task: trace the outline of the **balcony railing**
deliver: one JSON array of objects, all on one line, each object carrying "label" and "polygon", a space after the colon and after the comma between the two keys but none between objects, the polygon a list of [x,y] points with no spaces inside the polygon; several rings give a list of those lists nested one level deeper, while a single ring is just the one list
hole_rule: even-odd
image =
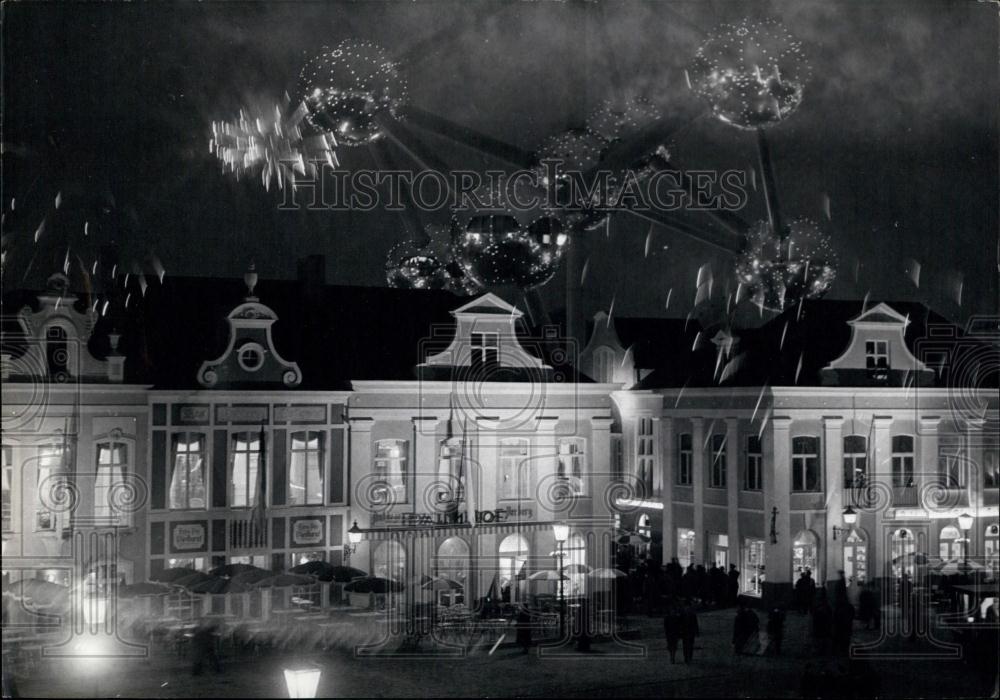
[{"label": "balcony railing", "polygon": [[231,549],[251,549],[267,547],[267,530],[266,523],[260,526],[254,519],[229,520],[229,545]]}]

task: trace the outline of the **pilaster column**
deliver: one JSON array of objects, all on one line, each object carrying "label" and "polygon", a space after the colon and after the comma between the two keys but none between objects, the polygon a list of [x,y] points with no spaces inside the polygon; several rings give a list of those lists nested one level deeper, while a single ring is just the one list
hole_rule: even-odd
[{"label": "pilaster column", "polygon": [[[611,432],[613,419],[609,417],[592,417],[591,425],[590,453],[587,457],[586,489],[585,493],[590,497],[592,518],[591,522],[595,523],[593,543],[594,551],[588,553],[588,563],[596,562],[593,566],[614,566],[614,544],[615,538],[613,513],[609,508],[608,500],[605,496],[611,488],[612,475],[611,454]],[[608,525],[603,529],[595,524],[605,521]]]},{"label": "pilaster column", "polygon": [[[879,481],[887,493],[893,493],[891,453],[891,433],[892,417],[874,416],[872,420],[872,432],[874,443],[872,453],[874,462],[870,467],[870,481]],[[891,578],[891,526],[888,531],[884,523],[886,510],[893,507],[890,496],[889,506],[876,508],[874,515],[875,524],[870,543],[876,550],[869,553],[870,574],[883,578]]]},{"label": "pilaster column", "polygon": [[707,547],[704,524],[704,497],[705,471],[704,456],[705,450],[704,419],[699,417],[691,418],[692,430],[692,453],[694,522],[695,540],[694,563],[699,564],[704,563],[706,558],[705,553]]},{"label": "pilaster column", "polygon": [[791,417],[773,417],[770,429],[765,429],[763,436],[764,468],[765,565],[766,569],[765,596],[774,603],[787,602],[792,586],[791,575],[792,532],[790,518],[791,467],[790,452],[790,435]]},{"label": "pilaster column", "polygon": [[663,478],[661,466],[661,457],[659,449],[656,448],[660,444],[661,436],[661,418],[658,416],[651,416],[652,426],[653,453],[652,476],[652,493],[647,497],[654,499],[661,496],[663,491]]},{"label": "pilaster column", "polygon": [[739,460],[741,452],[739,438],[739,420],[734,417],[726,418],[726,470],[728,562],[740,566],[740,560],[739,501],[740,477]]},{"label": "pilaster column", "polygon": [[[554,489],[558,477],[559,457],[559,448],[556,433],[558,419],[554,417],[539,417],[535,419],[536,425],[533,443],[530,450],[531,460],[527,468],[518,477],[533,474],[535,478],[529,487],[529,498],[535,500],[533,505],[537,510],[539,519],[568,519],[580,511],[574,506],[559,512],[563,505],[551,502],[551,494],[560,493],[560,489]],[[554,513],[552,506],[556,508]]]},{"label": "pilaster column", "polygon": [[431,512],[436,503],[436,493],[440,486],[436,483],[439,479],[438,472],[438,461],[439,453],[436,432],[438,422],[435,417],[421,416],[412,418],[413,425],[414,443],[412,473],[413,477],[410,481],[412,490],[409,494],[410,512]]},{"label": "pilaster column", "polygon": [[968,461],[962,467],[965,472],[968,507],[966,512],[975,517],[972,528],[968,533],[968,554],[970,558],[983,556],[985,552],[985,546],[983,541],[986,520],[980,518],[984,505],[983,485],[984,481],[985,453],[984,446],[985,438],[983,431],[985,420],[981,419],[966,419],[966,441]]},{"label": "pilaster column", "polygon": [[671,558],[677,556],[676,545],[676,535],[675,510],[673,501],[676,478],[676,451],[674,445],[674,423],[672,418],[664,416],[661,420],[659,449],[660,479],[662,484],[661,501],[663,506],[662,517],[662,554],[664,563],[670,562]]},{"label": "pilaster column", "polygon": [[[941,421],[940,416],[921,416],[919,420],[917,442],[918,440],[919,462],[916,466],[917,476],[915,480],[919,488],[931,483],[937,483],[940,487],[948,488],[952,486],[941,479],[939,461],[939,429]],[[920,503],[920,507],[924,507],[924,503]]]},{"label": "pilaster column", "polygon": [[[360,529],[368,529],[372,527],[371,510],[368,504],[363,499],[373,467],[372,454],[372,429],[375,421],[370,418],[351,418],[349,423],[351,491],[346,495],[351,505],[351,519],[357,521]],[[370,570],[371,558],[371,542],[363,538],[351,558],[354,567]]]},{"label": "pilaster column", "polygon": [[843,462],[843,427],[844,419],[840,416],[825,416],[823,420],[824,434],[825,496],[826,506],[826,533],[823,545],[826,553],[824,571],[820,572],[821,580],[828,581],[835,580],[837,571],[843,568],[842,555],[843,539],[847,533],[841,533],[836,538],[834,529],[843,527],[844,491]]}]

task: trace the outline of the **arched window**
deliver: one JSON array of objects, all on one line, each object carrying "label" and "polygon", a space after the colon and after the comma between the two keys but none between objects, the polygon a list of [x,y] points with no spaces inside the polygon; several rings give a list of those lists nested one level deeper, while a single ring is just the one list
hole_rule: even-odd
[{"label": "arched window", "polygon": [[376,441],[376,447],[374,463],[374,473],[384,489],[391,492],[391,501],[398,503],[406,502],[407,465],[409,452],[409,444],[407,440],[389,439]]},{"label": "arched window", "polygon": [[797,534],[793,542],[793,569],[795,580],[802,573],[807,570],[813,574],[814,578],[816,577],[818,558],[818,538],[815,533],[809,530],[803,530]]},{"label": "arched window", "polygon": [[174,509],[206,509],[207,501],[204,458],[207,452],[206,437],[204,433],[185,432],[173,434],[173,469],[169,494],[169,508]]},{"label": "arched window", "polygon": [[529,457],[529,443],[527,439],[521,438],[506,438],[499,441],[500,456],[499,463],[500,493],[500,499],[522,499],[531,497],[532,477],[532,467]]},{"label": "arched window", "polygon": [[442,504],[456,503],[464,498],[464,491],[463,487],[465,476],[463,472],[467,467],[463,462],[463,442],[462,438],[455,437],[442,440],[439,447],[438,482],[440,482],[437,494],[437,501]]},{"label": "arched window", "polygon": [[119,440],[99,441],[96,446],[96,457],[97,473],[95,481],[94,506],[94,516],[100,522],[122,526],[128,526],[130,519],[130,510],[116,508],[113,501],[114,489],[123,487],[129,468],[129,444]]},{"label": "arched window", "polygon": [[891,560],[894,577],[899,578],[904,572],[911,576],[914,572],[914,556],[916,549],[916,543],[914,533],[906,528],[899,528],[893,532],[891,543]]},{"label": "arched window", "polygon": [[902,435],[892,437],[892,478],[894,487],[913,487],[914,459],[914,442],[912,436]]},{"label": "arched window", "polygon": [[465,602],[465,593],[468,581],[470,550],[465,540],[459,537],[450,537],[440,544],[438,550],[436,564],[436,575],[451,582],[451,589],[438,591],[438,603],[445,605],[459,604]]},{"label": "arched window", "polygon": [[615,364],[615,353],[610,347],[604,346],[600,346],[594,351],[593,356],[594,380],[600,383],[609,383],[613,381]]},{"label": "arched window", "polygon": [[525,568],[529,552],[528,542],[522,535],[513,534],[506,537],[501,543],[499,549],[499,568],[498,577],[501,600],[505,602],[512,602],[518,600],[521,594],[521,587],[520,582],[527,580],[527,572]]},{"label": "arched window", "polygon": [[843,468],[844,488],[863,488],[867,483],[867,438],[860,435],[848,435],[843,438]]},{"label": "arched window", "polygon": [[867,539],[863,531],[857,528],[852,528],[844,539],[843,548],[843,563],[842,567],[850,584],[863,584],[867,579],[868,556]]},{"label": "arched window", "polygon": [[678,560],[685,568],[691,564],[695,563],[696,537],[695,531],[687,528],[680,528],[677,530],[678,544]]},{"label": "arched window", "polygon": [[820,490],[821,481],[819,451],[819,438],[810,436],[793,437],[792,473],[792,491],[807,492]]},{"label": "arched window", "polygon": [[256,505],[260,489],[258,471],[261,449],[259,432],[239,432],[232,435],[231,464],[232,495],[230,505],[237,507],[251,507]]},{"label": "arched window", "polygon": [[957,527],[950,525],[941,529],[939,536],[939,556],[945,561],[957,560],[963,557],[965,541]]},{"label": "arched window", "polygon": [[984,544],[984,562],[988,569],[992,571],[994,579],[1000,572],[1000,524],[995,523],[988,526],[985,531]]},{"label": "arched window", "polygon": [[319,431],[298,431],[291,434],[288,476],[288,505],[320,505],[324,503],[323,433]]},{"label": "arched window", "polygon": [[375,576],[386,578],[401,582],[405,579],[406,557],[405,550],[400,542],[392,541],[385,541],[378,546],[373,555],[373,571]]}]

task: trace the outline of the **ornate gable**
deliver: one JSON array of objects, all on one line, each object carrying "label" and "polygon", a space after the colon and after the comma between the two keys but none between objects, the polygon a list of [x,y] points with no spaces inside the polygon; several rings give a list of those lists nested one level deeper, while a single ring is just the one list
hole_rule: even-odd
[{"label": "ornate gable", "polygon": [[252,267],[244,278],[248,288],[248,295],[243,303],[237,306],[227,317],[230,333],[228,346],[221,356],[214,360],[204,362],[198,372],[198,382],[205,387],[228,387],[252,385],[282,385],[293,388],[302,382],[302,374],[297,363],[285,361],[274,347],[271,328],[278,318],[274,311],[262,303],[252,294],[258,278]]}]

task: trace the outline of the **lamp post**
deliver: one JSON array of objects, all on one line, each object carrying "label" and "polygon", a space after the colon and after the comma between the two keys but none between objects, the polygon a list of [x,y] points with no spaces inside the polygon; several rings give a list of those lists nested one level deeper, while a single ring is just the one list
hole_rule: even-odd
[{"label": "lamp post", "polygon": [[843,511],[843,521],[847,527],[843,527],[833,526],[833,540],[836,541],[838,532],[846,534],[849,533],[853,526],[857,522],[858,514],[850,505]]},{"label": "lamp post", "polygon": [[357,546],[363,538],[363,532],[358,526],[356,519],[351,528],[347,531],[348,543],[344,548],[345,558],[345,566],[349,565],[351,555],[356,551]]},{"label": "lamp post", "polygon": [[973,525],[974,517],[966,513],[962,513],[958,518],[959,527],[963,534],[964,541],[963,544],[963,571],[968,574],[968,552],[970,543],[969,532]]},{"label": "lamp post", "polygon": [[564,543],[568,537],[569,531],[568,525],[559,523],[553,525],[553,530],[555,539],[558,545],[558,568],[557,573],[559,577],[559,593],[560,633],[562,637],[565,633],[565,604],[562,565]]}]

